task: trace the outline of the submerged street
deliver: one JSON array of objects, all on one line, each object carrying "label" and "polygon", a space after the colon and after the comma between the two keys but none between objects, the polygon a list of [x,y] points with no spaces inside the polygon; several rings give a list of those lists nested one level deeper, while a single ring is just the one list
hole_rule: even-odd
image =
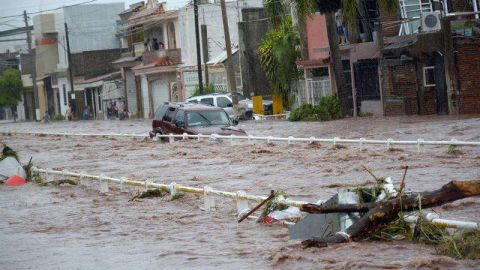
[{"label": "submerged street", "polygon": [[[43,187],[31,183],[20,187],[0,187],[0,260],[3,269],[54,269],[58,267],[77,269],[110,268],[122,269],[197,268],[295,268],[350,269],[367,268],[390,269],[423,267],[435,269],[473,269],[478,265],[473,261],[437,256],[434,247],[404,241],[386,242],[358,242],[334,245],[324,248],[301,249],[298,241],[289,240],[288,229],[282,225],[265,226],[250,220],[237,224],[234,202],[226,199],[218,200],[218,212],[202,212],[203,197],[189,194],[171,202],[167,197],[129,201],[142,188],[130,188],[125,193],[115,186],[110,186],[110,196],[99,194],[96,182],[88,188],[77,186]],[[207,185],[215,189],[234,192],[241,190],[254,195],[268,195],[271,189],[285,192],[290,198],[311,202],[327,199],[341,190],[374,184],[373,178],[361,167],[366,164],[379,176],[391,176],[396,187],[400,184],[404,165],[410,166],[405,181],[407,190],[417,191],[434,190],[452,180],[470,180],[480,177],[480,148],[460,146],[455,153],[447,153],[448,146],[424,146],[419,154],[414,146],[396,146],[389,152],[385,146],[369,146],[361,153],[356,145],[332,148],[331,144],[286,143],[238,142],[231,146],[229,142],[186,140],[170,144],[148,139],[116,138],[62,137],[15,135],[0,137],[1,142],[16,150],[24,164],[32,157],[34,166],[116,177],[201,187]],[[250,135],[330,138],[405,139],[480,141],[480,118],[431,117],[403,117],[347,119],[329,122],[244,121],[238,125]],[[0,131],[98,133],[130,133],[145,134],[151,130],[151,120],[131,121],[90,121],[56,122],[51,124],[29,123],[0,123]],[[478,222],[480,218],[480,198],[468,198],[433,209],[444,218]]]}]

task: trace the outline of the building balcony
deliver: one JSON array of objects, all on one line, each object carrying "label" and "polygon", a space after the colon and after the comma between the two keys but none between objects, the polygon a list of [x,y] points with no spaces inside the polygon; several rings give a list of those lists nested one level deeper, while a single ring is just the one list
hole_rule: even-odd
[{"label": "building balcony", "polygon": [[179,49],[159,49],[161,50],[151,51],[147,51],[143,52],[143,65],[147,65],[162,59],[168,58],[177,62],[180,62],[181,58],[181,50]]}]

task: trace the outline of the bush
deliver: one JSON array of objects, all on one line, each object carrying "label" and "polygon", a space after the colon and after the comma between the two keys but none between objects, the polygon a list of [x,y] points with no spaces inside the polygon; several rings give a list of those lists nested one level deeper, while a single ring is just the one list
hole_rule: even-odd
[{"label": "bush", "polygon": [[307,104],[303,104],[292,112],[289,118],[290,121],[313,121],[317,120],[326,121],[333,120],[341,118],[340,103],[338,97],[334,96],[327,96],[321,98],[320,103],[314,106]]},{"label": "bush", "polygon": [[306,120],[306,118],[307,118],[314,115],[314,113],[313,106],[309,104],[303,104],[300,106],[291,113],[289,119],[291,121],[297,121]]},{"label": "bush", "polygon": [[[208,94],[215,93],[214,85],[212,84],[211,84],[207,86],[204,86],[204,94]],[[200,96],[200,88],[197,84],[195,87],[195,90],[192,96],[190,97]]]},{"label": "bush", "polygon": [[56,121],[62,121],[66,119],[64,115],[58,114],[60,115],[55,115],[55,116],[53,120]]}]

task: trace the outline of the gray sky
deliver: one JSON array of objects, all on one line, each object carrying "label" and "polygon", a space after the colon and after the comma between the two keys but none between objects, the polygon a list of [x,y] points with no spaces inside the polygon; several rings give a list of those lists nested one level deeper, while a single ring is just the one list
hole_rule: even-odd
[{"label": "gray sky", "polygon": [[[12,29],[18,27],[24,26],[23,16],[15,16],[18,15],[22,15],[25,9],[28,13],[33,13],[58,8],[64,6],[86,2],[90,0],[0,0],[0,31]],[[0,43],[0,53],[10,50],[11,51],[19,49],[18,45],[25,49],[26,45],[25,41],[5,41]],[[190,1],[188,0],[158,0],[158,2],[167,2],[167,9],[175,9],[183,6]],[[87,4],[121,2],[125,3],[125,9],[132,3],[140,2],[142,0],[95,0],[95,1]],[[16,35],[0,38],[0,40],[11,39],[22,39],[26,37],[23,33],[19,35]],[[30,26],[32,23],[31,18],[35,15],[30,15]],[[7,16],[9,18],[3,18]]]},{"label": "gray sky", "polygon": [[[0,17],[22,14],[24,9],[28,12],[38,12],[38,11],[56,8],[66,5],[70,5],[85,2],[89,0],[0,0]],[[23,17],[16,17],[14,18],[0,18],[0,30],[5,30],[13,28],[12,26],[23,26]],[[189,0],[159,0],[159,2],[167,1],[167,8],[171,9],[180,7],[186,4]],[[90,4],[100,3],[123,2],[125,3],[125,7],[133,3],[139,2],[141,0],[97,0]]]}]

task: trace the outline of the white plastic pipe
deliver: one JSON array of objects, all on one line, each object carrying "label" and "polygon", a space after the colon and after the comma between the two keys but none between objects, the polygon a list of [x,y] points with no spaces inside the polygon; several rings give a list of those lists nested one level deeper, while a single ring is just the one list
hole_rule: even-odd
[{"label": "white plastic pipe", "polygon": [[[44,169],[33,167],[31,171],[51,175],[59,175],[82,178],[83,179],[91,179],[98,180],[102,177],[103,181],[124,186],[134,186],[161,189],[170,193],[172,190],[172,184],[163,184],[145,181],[128,180],[120,178],[116,178],[105,176],[99,176],[87,174],[82,174],[73,172]],[[266,196],[260,196],[244,194],[239,195],[235,192],[230,192],[210,189],[207,194],[227,198],[238,200],[237,199],[260,202],[266,199]],[[174,184],[174,191],[179,192],[201,194],[205,194],[205,189]],[[279,202],[291,206],[296,206],[298,207],[309,202],[286,199]]]},{"label": "white plastic pipe", "polygon": [[[255,136],[251,135],[245,136],[236,136],[212,134],[210,135],[172,134],[164,135],[158,133],[156,137],[163,138],[179,138],[183,139],[188,138],[198,139],[203,138],[227,139],[236,140],[260,140],[274,142],[272,141],[297,142],[305,142],[309,143],[314,142],[319,142],[339,144],[339,143],[356,144],[361,143],[362,147],[367,144],[376,145],[386,145],[391,147],[393,145],[416,145],[418,148],[422,145],[444,145],[467,146],[480,146],[480,141],[461,141],[453,139],[448,141],[429,141],[421,139],[415,140],[404,140],[406,141],[392,139],[382,140],[366,139],[362,138],[358,139],[345,139],[337,137],[332,138],[296,137],[287,137],[261,136]],[[0,134],[8,136],[15,135],[59,136],[96,137],[133,137],[144,138],[150,136],[146,134],[114,134],[66,133],[33,132],[32,132],[0,132]]]},{"label": "white plastic pipe", "polygon": [[[52,170],[33,167],[31,171],[50,175],[58,175],[76,177],[80,178],[81,180],[92,179],[118,184],[122,186],[136,186],[148,188],[155,188],[164,190],[172,194],[178,192],[201,194],[205,195],[207,194],[236,200],[237,201],[253,201],[260,202],[266,199],[266,196],[261,196],[249,195],[243,192],[230,192],[211,189],[210,187],[198,188],[179,185],[175,183],[167,184],[163,184],[146,181],[142,181],[128,180],[122,177],[121,179],[101,175],[99,176],[82,173],[69,172],[65,170],[61,171]],[[432,213],[428,213],[425,217],[427,220],[438,226],[451,228],[474,229],[480,229],[479,223],[444,219],[440,219],[438,214]],[[288,199],[282,199],[277,201],[286,205],[299,207],[309,202],[301,201],[296,201]],[[418,218],[416,215],[407,215],[404,220],[410,223],[415,223]],[[322,203],[322,200],[315,203],[318,204]]]},{"label": "white plastic pipe", "polygon": [[[454,228],[465,229],[480,229],[480,227],[479,223],[453,220],[443,219],[439,218],[439,215],[435,213],[429,213],[425,215],[425,219],[430,222],[440,227]],[[414,223],[418,221],[418,216],[414,215],[405,216],[404,220],[410,223]]]}]

